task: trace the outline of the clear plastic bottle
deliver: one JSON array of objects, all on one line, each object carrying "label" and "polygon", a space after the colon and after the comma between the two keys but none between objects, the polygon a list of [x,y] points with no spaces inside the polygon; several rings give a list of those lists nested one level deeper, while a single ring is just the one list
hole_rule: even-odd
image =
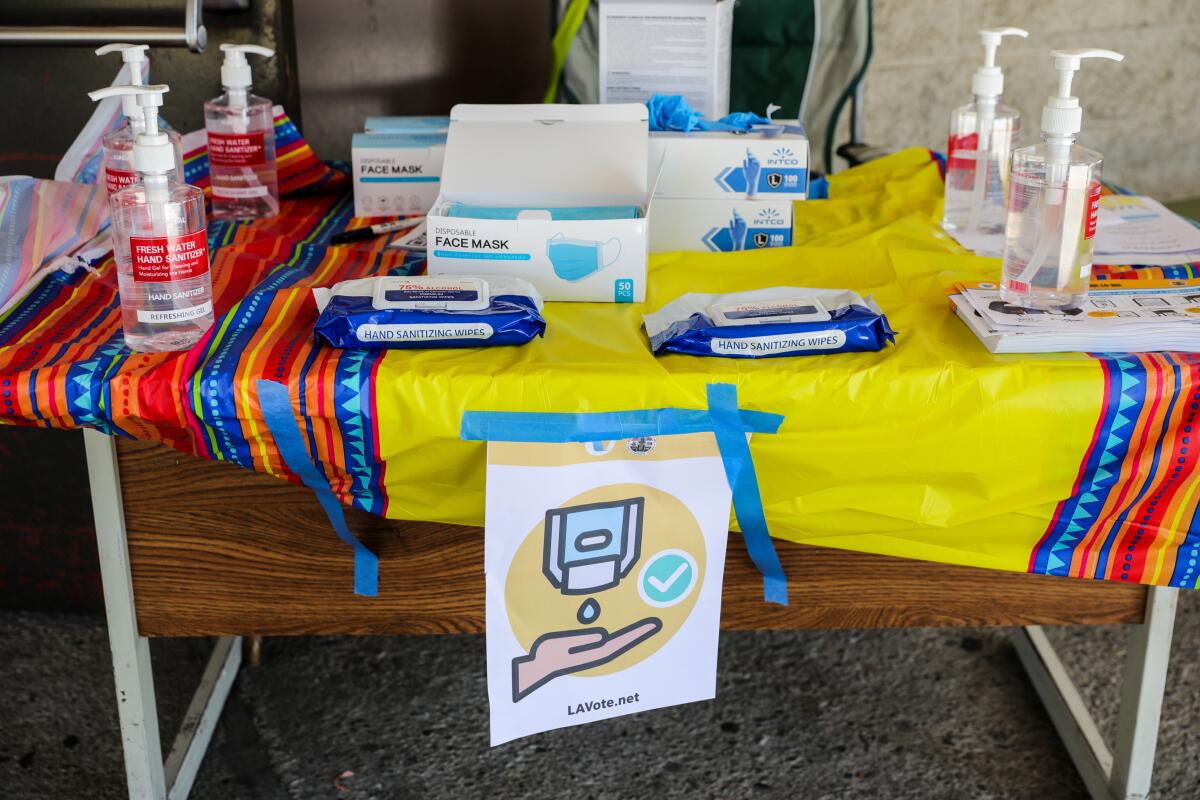
[{"label": "clear plastic bottle", "polygon": [[1074,144],[1074,136],[1064,141],[1048,142],[1020,149],[1013,155],[1004,259],[1002,293],[1006,300],[1027,308],[1048,309],[1078,308],[1086,298],[1091,274],[1093,241],[1101,182],[1101,154]]},{"label": "clear plastic bottle", "polygon": [[145,117],[145,131],[137,136],[132,153],[139,180],[109,197],[109,204],[125,341],[132,351],[151,352],[186,350],[196,344],[212,326],[214,318],[203,191],[180,182],[176,176],[173,148],[167,136],[158,130],[157,111],[167,86],[127,86],[111,87],[91,93],[93,100],[116,95],[135,95]]},{"label": "clear plastic bottle", "polygon": [[1049,97],[1042,116],[1042,143],[1016,150],[1013,155],[1000,294],[1006,302],[1023,307],[1044,310],[1078,309],[1086,299],[1091,275],[1093,245],[1101,185],[1101,155],[1074,143],[1081,128],[1082,112],[1078,99],[1070,94],[1072,79],[1084,58],[1103,58],[1120,61],[1123,56],[1109,50],[1053,51],[1054,65],[1059,74],[1058,94]]},{"label": "clear plastic bottle", "polygon": [[943,225],[947,230],[972,231],[988,234],[1004,231],[1011,154],[1020,140],[1021,120],[1019,111],[999,103],[992,103],[981,112],[980,103],[974,101],[955,110],[951,118],[946,169],[944,218]]},{"label": "clear plastic bottle", "polygon": [[1011,153],[1019,142],[1021,123],[1020,112],[999,102],[1004,83],[1002,70],[995,63],[996,51],[1006,36],[1028,37],[1028,31],[1009,27],[979,31],[985,54],[984,64],[976,69],[972,79],[973,102],[957,108],[951,115],[947,152],[943,228],[952,232],[994,234],[1003,232]]},{"label": "clear plastic bottle", "polygon": [[197,343],[214,324],[203,190],[176,181],[173,176],[147,176],[109,198],[113,224],[114,257],[116,262],[125,342],[133,351],[150,352],[187,350]]},{"label": "clear plastic bottle", "polygon": [[[131,184],[137,179],[132,160],[132,152],[136,135],[144,131],[143,115],[134,96],[126,96],[121,98],[125,123],[102,137],[102,156],[103,178],[106,191],[110,195]],[[144,86],[144,69],[147,62],[148,46],[123,43],[115,43],[101,46],[95,51],[97,55],[119,53],[130,74],[130,86]],[[166,135],[175,149],[178,178],[183,180],[183,165],[181,137],[176,131],[165,130]]]},{"label": "clear plastic bottle", "polygon": [[215,219],[233,218],[252,219],[274,216],[280,210],[274,137],[274,119],[272,101],[250,94],[250,69],[245,57],[246,52],[267,56],[273,55],[273,51],[259,46],[222,44],[220,49],[227,54],[221,71],[224,94],[204,104],[212,194],[212,212]]}]

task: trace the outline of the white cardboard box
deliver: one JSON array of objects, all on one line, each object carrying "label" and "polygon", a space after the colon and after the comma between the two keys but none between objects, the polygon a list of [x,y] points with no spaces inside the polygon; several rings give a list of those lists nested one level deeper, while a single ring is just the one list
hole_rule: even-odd
[{"label": "white cardboard box", "polygon": [[737,198],[767,200],[801,200],[807,197],[809,157],[809,144],[803,128],[793,121],[760,126],[748,132],[698,132],[655,131],[650,134],[650,164],[662,163],[655,197],[730,199]]},{"label": "white cardboard box", "polygon": [[446,141],[446,133],[357,133],[353,135],[351,149],[355,217],[378,217],[426,213],[438,196]]},{"label": "white cardboard box", "polygon": [[644,102],[655,94],[682,95],[694,109],[706,117],[714,119],[728,114],[729,98],[731,37],[734,0],[599,0],[599,99],[601,103]]},{"label": "white cardboard box", "polygon": [[690,199],[656,197],[653,202],[653,213],[649,221],[650,253],[681,251],[706,252],[724,252],[790,246],[792,242],[792,200]]},{"label": "white cardboard box", "polygon": [[[530,281],[547,300],[643,302],[646,293],[648,192],[647,187],[648,113],[643,104],[591,105],[459,105],[452,109],[442,176],[442,193],[428,216],[428,274],[509,275]],[[637,218],[554,221],[546,210],[523,210],[517,219],[484,219],[445,216],[454,202],[499,209],[539,209],[631,205],[642,211]]]}]

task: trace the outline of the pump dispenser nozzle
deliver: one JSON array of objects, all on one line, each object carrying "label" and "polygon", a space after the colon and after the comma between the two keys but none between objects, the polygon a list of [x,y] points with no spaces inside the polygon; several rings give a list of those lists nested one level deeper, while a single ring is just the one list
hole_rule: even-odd
[{"label": "pump dispenser nozzle", "polygon": [[164,175],[175,169],[175,153],[168,136],[158,129],[158,108],[163,104],[163,95],[170,90],[166,84],[145,86],[112,86],[90,92],[89,97],[94,101],[114,96],[134,97],[145,122],[145,130],[136,136],[133,154],[133,163],[137,172],[147,175]]},{"label": "pump dispenser nozzle", "polygon": [[1110,50],[1100,49],[1053,50],[1051,54],[1054,60],[1054,68],[1058,73],[1058,93],[1049,97],[1043,110],[1042,129],[1047,136],[1055,137],[1074,136],[1081,131],[1082,111],[1078,99],[1070,94],[1074,73],[1079,70],[1083,59],[1092,58],[1103,58],[1120,62],[1125,58],[1122,54]]},{"label": "pump dispenser nozzle", "polygon": [[[115,52],[120,52],[124,64],[130,65],[130,86],[144,86],[142,65],[147,62],[148,45],[138,45],[126,43],[112,43],[100,47],[95,51],[96,55],[104,55]],[[122,98],[122,111],[127,120],[134,120],[140,125],[142,114],[138,106],[135,96],[127,95]]]},{"label": "pump dispenser nozzle", "polygon": [[238,44],[222,43],[219,49],[226,54],[221,69],[221,76],[222,86],[228,89],[245,89],[251,86],[251,70],[246,58],[246,53],[267,57],[274,56],[274,50],[262,46],[250,44]]},{"label": "pump dispenser nozzle", "polygon": [[985,50],[984,63],[974,73],[972,84],[973,93],[976,97],[995,99],[1003,93],[1003,73],[995,62],[996,52],[1005,36],[1018,36],[1022,38],[1028,37],[1028,30],[1012,27],[985,29],[978,31]]}]

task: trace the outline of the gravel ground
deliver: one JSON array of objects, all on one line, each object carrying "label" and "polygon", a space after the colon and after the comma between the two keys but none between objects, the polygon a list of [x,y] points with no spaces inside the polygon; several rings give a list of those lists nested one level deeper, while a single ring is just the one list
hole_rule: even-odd
[{"label": "gravel ground", "polygon": [[[718,699],[536,736],[493,749],[488,746],[483,638],[479,636],[273,639],[266,642],[263,666],[243,669],[191,796],[195,800],[419,800],[423,798],[795,798],[991,798],[1084,799],[1085,791],[1027,681],[1004,629],[738,633],[722,635]],[[124,798],[124,779],[105,627],[101,617],[4,612],[0,624],[0,796],[25,799]],[[1200,778],[1200,752],[1187,732],[1200,716],[1200,667],[1188,656],[1200,641],[1200,601],[1182,595],[1155,776],[1154,798],[1193,798]],[[1057,629],[1051,634],[1106,733],[1112,734],[1124,646],[1123,628]],[[157,640],[152,644],[164,743],[171,740],[206,658],[207,641]]]}]

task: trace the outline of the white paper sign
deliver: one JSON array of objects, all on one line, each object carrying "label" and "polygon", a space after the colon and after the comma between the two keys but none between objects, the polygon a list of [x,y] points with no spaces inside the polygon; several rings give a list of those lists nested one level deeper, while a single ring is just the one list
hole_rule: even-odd
[{"label": "white paper sign", "polygon": [[493,746],[533,733],[715,697],[719,616],[731,495],[715,439],[711,432],[589,443],[488,443],[485,551],[488,684]]},{"label": "white paper sign", "polygon": [[1158,265],[1168,266],[1186,263],[1200,259],[1200,229],[1150,197],[1127,195],[1108,195],[1100,199],[1097,233],[1094,244],[1094,263],[1102,264]]}]

